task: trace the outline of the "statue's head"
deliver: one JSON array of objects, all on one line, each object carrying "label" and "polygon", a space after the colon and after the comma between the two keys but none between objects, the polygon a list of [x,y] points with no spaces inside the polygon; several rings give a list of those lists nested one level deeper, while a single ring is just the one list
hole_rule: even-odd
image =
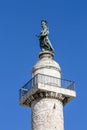
[{"label": "statue's head", "polygon": [[41,23],[43,23],[47,24],[47,20],[41,20]]},{"label": "statue's head", "polygon": [[46,20],[42,20],[41,23],[42,28],[48,27],[47,26],[47,21]]}]

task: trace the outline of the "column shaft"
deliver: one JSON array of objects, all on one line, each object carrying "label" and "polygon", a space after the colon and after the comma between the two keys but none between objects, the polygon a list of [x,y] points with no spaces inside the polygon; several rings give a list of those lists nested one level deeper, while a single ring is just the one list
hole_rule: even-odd
[{"label": "column shaft", "polygon": [[60,100],[47,98],[42,98],[44,99],[40,99],[33,101],[31,106],[32,108],[32,130],[64,130],[63,114],[63,106]]}]

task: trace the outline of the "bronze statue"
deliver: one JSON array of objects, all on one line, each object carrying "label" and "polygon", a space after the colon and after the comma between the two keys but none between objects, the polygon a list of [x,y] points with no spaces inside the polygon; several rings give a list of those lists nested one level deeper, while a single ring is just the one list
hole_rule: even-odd
[{"label": "bronze statue", "polygon": [[46,20],[42,20],[41,23],[42,30],[41,31],[39,37],[38,35],[40,43],[40,47],[43,52],[46,51],[52,51],[50,52],[54,53],[54,50],[50,41],[48,37],[49,32],[47,24],[47,21]]}]

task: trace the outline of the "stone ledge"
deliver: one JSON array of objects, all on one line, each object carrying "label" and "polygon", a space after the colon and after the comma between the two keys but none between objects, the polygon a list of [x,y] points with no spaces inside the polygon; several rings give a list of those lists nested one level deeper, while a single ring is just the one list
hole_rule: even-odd
[{"label": "stone ledge", "polygon": [[22,96],[19,103],[21,104],[19,105],[23,105],[31,107],[31,102],[38,99],[39,97],[39,99],[46,98],[52,98],[60,100],[63,104],[64,105],[74,98],[76,95],[75,91],[73,90],[71,90],[59,87],[52,86],[48,85],[43,85],[45,84],[38,83],[37,86],[36,85],[33,89],[32,87],[29,91],[28,89],[27,93],[23,96]]}]

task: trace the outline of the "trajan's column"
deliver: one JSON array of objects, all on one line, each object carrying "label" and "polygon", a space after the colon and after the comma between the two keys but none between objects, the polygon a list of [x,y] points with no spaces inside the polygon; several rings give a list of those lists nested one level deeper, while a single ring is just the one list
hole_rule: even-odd
[{"label": "trajan's column", "polygon": [[25,84],[20,90],[20,96],[19,103],[24,106],[31,107],[32,111],[32,117],[31,115],[32,121],[32,126],[31,130],[64,130],[64,124],[63,107],[70,101],[75,97],[76,97],[76,93],[74,89],[74,83],[73,81],[65,80],[61,78],[61,69],[59,65],[54,59],[54,50],[50,41],[48,37],[49,32],[46,19],[41,21],[41,26],[42,28],[39,36],[37,36],[39,39],[41,51],[39,54],[39,59],[35,65],[33,66],[32,73],[32,79]]}]

